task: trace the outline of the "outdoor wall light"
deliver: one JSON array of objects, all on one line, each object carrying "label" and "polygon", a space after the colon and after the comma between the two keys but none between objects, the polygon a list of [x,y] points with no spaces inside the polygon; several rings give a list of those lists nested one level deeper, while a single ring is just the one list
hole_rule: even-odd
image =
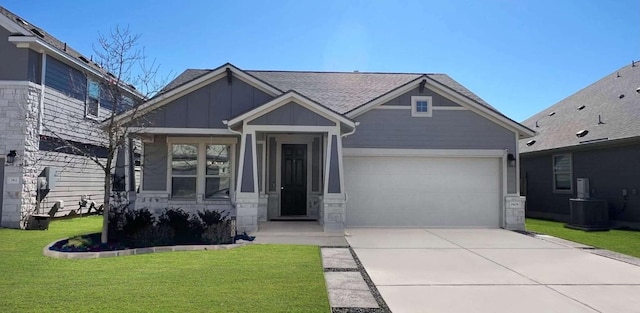
[{"label": "outdoor wall light", "polygon": [[515,167],[516,165],[516,159],[514,155],[510,153],[507,157],[508,165],[510,167]]},{"label": "outdoor wall light", "polygon": [[6,163],[9,164],[13,164],[17,155],[16,150],[10,150],[9,154],[6,155]]}]

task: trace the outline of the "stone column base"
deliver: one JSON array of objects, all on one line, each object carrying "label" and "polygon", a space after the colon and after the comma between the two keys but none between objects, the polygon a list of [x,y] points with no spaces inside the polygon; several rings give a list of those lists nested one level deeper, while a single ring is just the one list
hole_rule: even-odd
[{"label": "stone column base", "polygon": [[344,199],[333,199],[324,197],[322,200],[322,204],[323,224],[325,232],[344,232],[345,227],[346,215],[346,203]]},{"label": "stone column base", "polygon": [[505,198],[505,219],[504,228],[508,230],[525,230],[525,204],[526,198],[521,196],[513,195],[507,195]]},{"label": "stone column base", "polygon": [[259,197],[258,204],[258,221],[267,221],[268,201],[269,195],[263,194],[262,193]]},{"label": "stone column base", "polygon": [[236,228],[238,233],[246,232],[250,233],[258,231],[258,217],[259,197],[250,197],[242,198],[238,197],[236,200]]}]

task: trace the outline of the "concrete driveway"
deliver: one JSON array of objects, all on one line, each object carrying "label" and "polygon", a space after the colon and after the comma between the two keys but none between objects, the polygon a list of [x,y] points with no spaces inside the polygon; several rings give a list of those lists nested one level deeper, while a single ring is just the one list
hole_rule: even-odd
[{"label": "concrete driveway", "polygon": [[347,240],[353,249],[389,307],[395,313],[408,312],[489,312],[493,313],[556,312],[562,313],[587,312],[625,313],[640,312],[640,267],[589,253],[580,249],[570,248],[502,229],[360,229],[347,229]]}]

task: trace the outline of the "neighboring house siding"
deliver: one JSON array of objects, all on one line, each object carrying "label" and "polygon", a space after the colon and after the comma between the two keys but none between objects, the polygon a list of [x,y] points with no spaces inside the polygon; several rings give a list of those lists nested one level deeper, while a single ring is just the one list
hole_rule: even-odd
[{"label": "neighboring house siding", "polygon": [[[59,137],[68,140],[99,145],[106,142],[103,131],[99,127],[99,121],[85,118],[85,104],[84,100],[78,100],[50,88],[45,88],[44,112],[43,121],[43,134],[48,136]],[[100,109],[100,116],[106,117],[110,113],[106,110]]]},{"label": "neighboring house siding", "polygon": [[4,28],[0,26],[0,80],[27,81],[28,77],[29,49],[18,48],[12,43],[8,41],[8,37],[12,34]]},{"label": "neighboring house siding", "polygon": [[70,210],[77,210],[79,207],[78,203],[83,195],[94,201],[99,205],[103,203],[104,187],[104,173],[99,166],[87,157],[65,153],[61,153],[50,151],[39,151],[37,165],[40,174],[45,167],[52,167],[56,169],[56,178],[55,187],[49,191],[43,199],[42,204],[43,213],[46,213],[54,205],[56,201],[63,201],[65,208],[61,210],[56,214],[59,216],[63,216],[68,214]]},{"label": "neighboring house siding", "polygon": [[418,87],[406,93],[383,104],[384,105],[392,105],[411,106],[411,96],[432,96],[433,105],[437,106],[460,107],[460,105],[456,103],[425,87],[425,88],[421,94]]},{"label": "neighboring house siding", "polygon": [[61,93],[81,101],[85,101],[87,77],[82,72],[69,66],[54,58],[47,56],[45,78],[45,85],[56,90]]},{"label": "neighboring house siding", "polygon": [[153,143],[144,143],[144,151],[142,169],[142,190],[147,191],[166,191],[167,187],[167,168],[168,164],[167,155],[168,150],[166,140],[166,136],[155,136],[155,139]]},{"label": "neighboring house siding", "polygon": [[[563,151],[558,153],[572,153],[572,170],[573,192],[566,194],[553,192],[552,156],[557,153],[536,154],[532,156],[526,154],[521,156],[521,176],[526,182],[525,186],[527,198],[527,215],[531,217],[551,218],[567,222],[570,212],[569,199],[576,197],[576,178],[589,178],[591,198],[607,200],[610,210],[610,219],[615,220],[636,223],[640,223],[640,173],[640,144],[629,145],[567,152]],[[627,189],[627,197],[626,206],[622,193],[622,189]]]},{"label": "neighboring house siding", "polygon": [[334,126],[335,123],[324,117],[294,102],[290,102],[272,111],[249,122],[248,125],[297,125],[320,126]]},{"label": "neighboring house siding", "polygon": [[273,99],[273,97],[234,77],[230,86],[227,79],[223,78],[179,98],[133,122],[132,125],[144,127],[198,128],[215,128],[224,129],[228,128],[222,122],[252,109]]}]

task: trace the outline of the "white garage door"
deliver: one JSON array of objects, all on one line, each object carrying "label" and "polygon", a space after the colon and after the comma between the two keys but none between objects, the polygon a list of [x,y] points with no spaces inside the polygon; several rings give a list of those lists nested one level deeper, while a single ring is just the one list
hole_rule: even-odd
[{"label": "white garage door", "polygon": [[457,158],[411,157],[344,157],[345,186],[348,197],[346,212],[346,221],[348,226],[396,226],[400,227],[415,226],[438,227],[500,227],[500,158]]}]

